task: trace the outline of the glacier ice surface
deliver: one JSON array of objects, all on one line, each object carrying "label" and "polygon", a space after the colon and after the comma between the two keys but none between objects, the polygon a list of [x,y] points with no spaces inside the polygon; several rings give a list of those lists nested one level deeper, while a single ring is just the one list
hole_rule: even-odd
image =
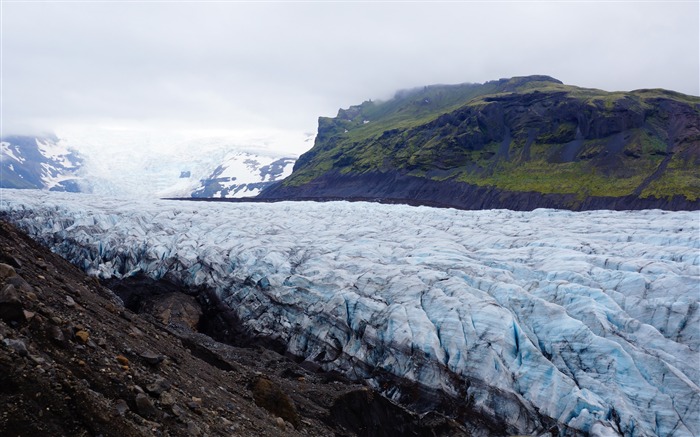
[{"label": "glacier ice surface", "polygon": [[504,422],[515,432],[544,432],[541,416],[588,435],[667,436],[700,436],[700,314],[698,310],[700,275],[699,212],[615,211],[573,212],[541,209],[526,213],[504,210],[474,211],[360,203],[283,202],[274,204],[224,204],[101,198],[92,195],[2,190],[0,211],[34,237],[91,274],[104,278],[138,274],[211,287],[234,309],[252,332],[284,341],[291,353],[352,376],[371,380],[377,370],[439,389]]}]

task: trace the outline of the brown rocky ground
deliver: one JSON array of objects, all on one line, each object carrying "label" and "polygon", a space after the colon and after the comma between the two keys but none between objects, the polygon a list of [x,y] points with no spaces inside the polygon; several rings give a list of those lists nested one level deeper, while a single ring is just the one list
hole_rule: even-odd
[{"label": "brown rocky ground", "polygon": [[8,223],[0,222],[0,436],[285,436],[302,435],[327,436],[415,436],[466,435],[465,429],[439,414],[416,415],[391,402],[366,387],[329,374],[316,373],[275,352],[258,346],[236,347],[217,342],[196,330],[203,312],[193,297],[171,290],[155,301],[149,297],[139,304],[144,313],[137,314],[124,307],[114,293],[56,255],[43,248]]}]

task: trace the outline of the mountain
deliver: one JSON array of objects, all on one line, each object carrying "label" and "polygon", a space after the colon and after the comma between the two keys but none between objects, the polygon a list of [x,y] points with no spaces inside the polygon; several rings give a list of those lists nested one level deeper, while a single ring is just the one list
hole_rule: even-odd
[{"label": "mountain", "polygon": [[290,174],[296,157],[284,155],[280,153],[261,149],[241,149],[231,145],[223,145],[203,152],[195,147],[155,154],[144,158],[141,165],[132,166],[121,178],[113,177],[109,184],[115,188],[100,187],[99,192],[121,195],[128,194],[138,196],[139,186],[150,185],[147,189],[149,197],[204,198],[235,198],[255,196],[264,188],[282,179]]},{"label": "mountain", "polygon": [[[11,136],[2,139],[0,188],[24,188],[93,193],[104,195],[127,195],[137,197],[178,197],[217,198],[255,196],[263,189],[289,175],[297,157],[263,149],[238,147],[230,142],[219,140],[191,140],[162,147],[159,143],[152,147],[150,139],[134,137],[113,147],[91,146],[78,142],[51,137]],[[109,144],[110,140],[106,137],[103,144]]]},{"label": "mountain", "polygon": [[[208,331],[235,341],[251,338],[293,358],[303,369],[321,369],[362,383],[432,421],[436,411],[455,419],[473,436],[535,435],[544,436],[700,436],[700,369],[696,366],[700,344],[698,213],[683,211],[570,211],[543,209],[525,213],[506,209],[475,211],[355,202],[296,202],[262,203],[190,202],[141,199],[122,200],[82,194],[4,190],[0,214],[94,278],[124,282],[125,289],[148,278],[156,291],[168,284],[218,298],[219,313],[205,318],[213,323],[223,314],[229,316]],[[384,426],[385,435],[400,435],[394,424],[361,408],[368,396],[358,393],[341,407],[352,423],[372,422]],[[152,307],[154,297],[123,296],[126,306]],[[183,312],[184,305],[168,306],[154,313],[171,317]],[[282,374],[290,379],[311,378],[292,367]],[[60,293],[63,288],[40,284],[41,288]],[[67,291],[81,306],[84,293],[74,296]],[[40,277],[30,273],[26,277],[38,283]],[[235,365],[231,377],[241,374]]]},{"label": "mountain", "polygon": [[288,157],[274,157],[239,151],[230,153],[223,162],[217,166],[207,178],[200,180],[198,188],[192,191],[191,197],[202,198],[227,198],[250,197],[257,195],[264,189],[277,181],[281,181],[286,176],[290,174],[296,158]]},{"label": "mountain", "polygon": [[483,84],[439,85],[398,92],[393,99],[382,102],[369,101],[340,111],[335,118],[319,118],[318,133],[313,148],[299,158],[290,177],[260,194],[264,198],[375,198],[411,200],[470,209],[489,208],[531,209],[542,207],[577,209],[636,209],[641,208],[700,209],[700,98],[660,89],[612,92],[570,86],[548,76],[528,76],[488,82]]},{"label": "mountain", "polygon": [[76,192],[80,191],[81,178],[77,175],[83,163],[83,158],[75,149],[66,147],[56,136],[31,137],[23,136],[9,136],[0,139],[0,188],[18,188],[45,189],[53,191],[65,191]]},{"label": "mountain", "polygon": [[106,195],[142,197],[193,197],[202,198],[247,197],[256,195],[263,188],[291,173],[292,166],[296,159],[276,152],[259,149],[241,149],[232,144],[210,145],[204,151],[199,148],[200,141],[163,151],[143,152],[138,156],[117,154],[111,160],[96,154],[88,155],[88,161],[85,166],[89,185],[89,192]]}]

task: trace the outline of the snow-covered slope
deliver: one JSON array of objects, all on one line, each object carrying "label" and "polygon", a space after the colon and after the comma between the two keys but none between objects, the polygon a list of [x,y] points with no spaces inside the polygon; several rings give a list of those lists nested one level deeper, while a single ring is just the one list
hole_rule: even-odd
[{"label": "snow-covered slope", "polygon": [[[74,137],[60,140],[56,137],[39,138],[29,137],[9,137],[2,140],[0,186],[7,188],[33,188],[91,193],[109,196],[125,196],[145,198],[164,197],[249,197],[257,195],[261,189],[291,174],[297,156],[260,147],[254,147],[226,138],[183,138],[177,136],[158,138],[136,132],[125,132],[118,134],[106,133],[104,137]],[[260,139],[260,145],[265,146],[265,139]],[[306,141],[301,137],[291,141]]]},{"label": "snow-covered slope", "polygon": [[456,398],[461,408],[478,410],[503,425],[503,434],[545,434],[553,428],[566,435],[687,436],[700,435],[700,314],[698,310],[700,274],[699,212],[571,212],[541,209],[531,212],[469,211],[361,203],[195,204],[171,201],[139,202],[104,199],[90,195],[2,190],[0,210],[29,233],[93,275],[105,277],[144,273],[152,277],[214,287],[253,332],[283,341],[292,353],[355,378],[366,378],[391,397],[404,401],[413,396],[398,385],[380,385],[388,374],[415,381]]},{"label": "snow-covered slope", "polygon": [[271,153],[243,151],[228,152],[221,164],[217,166],[207,178],[200,180],[198,188],[191,192],[191,197],[216,198],[225,198],[252,197],[257,195],[263,189],[273,183],[279,181],[290,175],[296,158],[271,155]]},{"label": "snow-covered slope", "polygon": [[146,130],[119,130],[97,129],[93,131],[62,132],[68,144],[80,144],[80,150],[86,158],[83,172],[91,183],[90,192],[107,196],[125,196],[146,198],[165,197],[239,197],[256,195],[259,188],[290,174],[297,155],[293,152],[280,152],[310,147],[314,134],[281,131],[257,132],[227,132],[212,136],[201,133],[157,132]]},{"label": "snow-covered slope", "polygon": [[23,188],[46,189],[56,191],[80,191],[80,178],[77,174],[83,162],[82,158],[76,150],[68,147],[57,138],[52,136],[41,137],[9,136],[0,139],[0,187],[7,188]]}]

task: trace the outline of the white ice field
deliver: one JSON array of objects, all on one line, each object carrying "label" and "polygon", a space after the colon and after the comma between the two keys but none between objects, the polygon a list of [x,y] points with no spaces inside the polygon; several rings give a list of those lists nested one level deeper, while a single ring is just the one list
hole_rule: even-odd
[{"label": "white ice field", "polygon": [[537,418],[544,416],[589,435],[666,436],[698,436],[700,427],[700,212],[647,211],[627,212],[510,211],[506,210],[471,211],[363,203],[286,202],[271,204],[249,203],[241,204],[111,199],[89,195],[23,190],[1,190],[0,213],[92,275],[107,277],[143,273],[154,278],[169,277],[187,284],[212,286],[254,332],[283,340],[291,353],[317,360],[323,367],[361,378],[369,376],[368,369],[380,369],[456,396],[524,433],[543,432]]}]

